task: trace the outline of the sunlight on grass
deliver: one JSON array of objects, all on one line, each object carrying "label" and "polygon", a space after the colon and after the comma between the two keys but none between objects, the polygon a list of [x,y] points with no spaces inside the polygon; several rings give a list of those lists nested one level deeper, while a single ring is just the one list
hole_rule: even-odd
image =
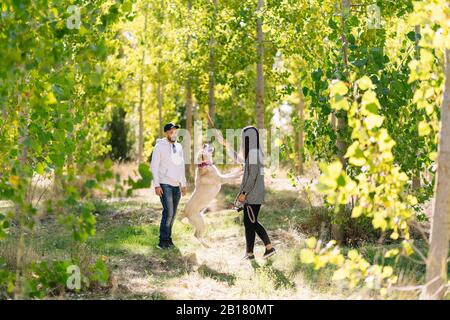
[{"label": "sunlight on grass", "polygon": [[[230,299],[265,299],[280,298],[284,299],[345,298],[352,293],[340,284],[331,282],[333,268],[327,267],[318,272],[311,267],[300,263],[300,251],[305,245],[304,229],[317,235],[319,227],[327,218],[327,210],[321,207],[310,209],[295,193],[269,190],[267,194],[267,203],[261,208],[260,221],[266,227],[277,250],[277,254],[268,261],[261,259],[264,247],[260,239],[256,238],[255,255],[257,260],[251,263],[240,260],[245,252],[245,240],[243,222],[243,213],[227,208],[227,199],[233,198],[238,190],[234,187],[225,187],[221,196],[224,202],[219,202],[217,210],[205,213],[206,231],[205,239],[212,248],[205,248],[195,239],[193,227],[176,219],[173,230],[173,237],[177,248],[165,251],[156,248],[159,238],[159,226],[161,214],[159,199],[153,197],[145,201],[134,199],[96,202],[97,233],[81,246],[75,247],[68,231],[59,226],[42,224],[37,228],[29,243],[33,255],[59,258],[69,256],[71,252],[84,251],[86,255],[106,257],[113,273],[117,275],[123,285],[122,291],[114,293],[120,297],[142,299]],[[409,260],[394,261],[387,259],[384,264],[394,265],[401,270],[403,283],[410,284],[422,279],[425,267]],[[381,249],[390,248],[364,242],[359,249],[371,261],[379,260]],[[13,235],[2,242],[0,248],[2,255],[14,257],[16,239]],[[178,214],[182,212],[186,199],[182,200]],[[9,263],[14,264],[12,257]],[[414,260],[420,257],[412,256]]]}]

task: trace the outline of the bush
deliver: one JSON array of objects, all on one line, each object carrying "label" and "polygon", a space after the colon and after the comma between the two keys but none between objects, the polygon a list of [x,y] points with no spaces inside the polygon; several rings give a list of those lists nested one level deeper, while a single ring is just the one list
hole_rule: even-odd
[{"label": "bush", "polygon": [[11,298],[14,289],[15,275],[8,269],[6,264],[4,260],[0,257],[0,299],[4,299]]},{"label": "bush", "polygon": [[67,292],[79,292],[97,289],[108,284],[109,277],[110,275],[108,269],[101,257],[95,263],[86,268],[80,269],[80,288],[72,288],[67,285],[72,284],[77,284],[71,280],[72,274],[71,266],[79,267],[79,263],[71,260],[53,261],[44,261],[32,263],[26,271],[26,276],[23,282],[23,291],[22,293],[25,298],[36,298],[41,299],[50,296],[54,296],[61,295]]},{"label": "bush", "polygon": [[115,107],[112,112],[112,118],[108,126],[108,131],[110,134],[110,139],[109,143],[111,146],[111,150],[110,155],[113,160],[125,160],[125,161],[130,159],[130,152],[132,149],[133,141],[130,141],[129,137],[130,125],[126,121],[126,111],[120,107]]},{"label": "bush", "polygon": [[302,218],[297,223],[297,227],[299,231],[308,235],[313,235],[319,237],[324,241],[328,241],[333,239],[332,230],[332,225],[334,225],[341,229],[343,233],[344,244],[353,246],[364,242],[376,242],[380,237],[381,233],[378,231],[373,229],[371,219],[365,217],[361,217],[358,219],[351,218],[351,210],[347,209],[337,218],[335,213],[330,210],[330,209],[322,207],[314,207],[309,210],[305,210],[302,214]]}]

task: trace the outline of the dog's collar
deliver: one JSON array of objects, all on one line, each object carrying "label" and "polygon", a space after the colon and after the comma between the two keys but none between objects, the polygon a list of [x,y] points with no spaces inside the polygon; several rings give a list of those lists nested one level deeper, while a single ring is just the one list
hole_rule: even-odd
[{"label": "dog's collar", "polygon": [[211,165],[211,163],[206,161],[207,162],[202,162],[197,165],[198,168],[203,168],[207,166]]}]

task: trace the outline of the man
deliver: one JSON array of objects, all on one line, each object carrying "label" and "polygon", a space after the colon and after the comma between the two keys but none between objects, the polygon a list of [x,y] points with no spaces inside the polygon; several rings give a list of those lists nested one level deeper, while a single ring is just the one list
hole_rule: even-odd
[{"label": "man", "polygon": [[174,247],[172,239],[172,228],[175,218],[178,204],[182,193],[184,195],[187,191],[185,173],[185,165],[183,155],[182,145],[176,142],[178,126],[168,122],[164,127],[165,138],[158,140],[154,148],[151,161],[151,167],[155,192],[159,196],[163,207],[162,216],[160,227],[160,238],[157,247],[161,249],[166,249]]}]

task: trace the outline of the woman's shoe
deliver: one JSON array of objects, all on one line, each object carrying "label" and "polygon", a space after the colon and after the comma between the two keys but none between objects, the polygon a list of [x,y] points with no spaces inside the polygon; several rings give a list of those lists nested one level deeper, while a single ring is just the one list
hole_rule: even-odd
[{"label": "woman's shoe", "polygon": [[255,258],[254,254],[250,255],[246,254],[242,259],[243,260],[254,260]]},{"label": "woman's shoe", "polygon": [[276,252],[275,248],[271,248],[270,250],[266,249],[265,254],[264,252],[263,258],[265,258],[265,259],[275,254]]}]

